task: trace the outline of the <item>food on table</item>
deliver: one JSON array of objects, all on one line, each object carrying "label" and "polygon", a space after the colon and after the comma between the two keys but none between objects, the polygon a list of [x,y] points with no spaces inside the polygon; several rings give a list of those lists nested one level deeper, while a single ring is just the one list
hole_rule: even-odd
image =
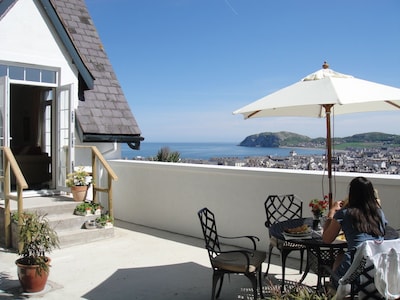
[{"label": "food on table", "polygon": [[309,232],[310,229],[308,225],[307,224],[303,224],[303,225],[293,228],[289,228],[285,229],[285,232],[290,233],[294,233],[296,234]]}]

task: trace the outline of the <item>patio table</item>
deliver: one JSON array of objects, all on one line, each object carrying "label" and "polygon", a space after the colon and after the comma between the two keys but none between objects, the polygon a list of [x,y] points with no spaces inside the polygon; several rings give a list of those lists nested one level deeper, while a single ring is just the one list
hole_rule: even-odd
[{"label": "patio table", "polygon": [[[283,234],[285,229],[298,227],[306,223],[311,229],[313,218],[302,218],[300,219],[294,219],[275,223],[270,228],[270,234],[278,239],[285,240],[289,238],[291,242],[300,244],[305,246],[307,250],[307,264],[303,275],[299,282],[300,284],[305,278],[311,269],[317,276],[317,290],[322,289],[322,279],[331,275],[326,270],[325,266],[329,266],[331,268],[337,256],[341,251],[345,251],[347,248],[347,243],[345,240],[337,239],[332,243],[323,243],[321,232],[315,231],[313,230],[311,234],[307,236],[292,237],[288,237]],[[391,227],[387,225],[386,230],[385,239],[395,239],[399,237],[399,233]]]}]

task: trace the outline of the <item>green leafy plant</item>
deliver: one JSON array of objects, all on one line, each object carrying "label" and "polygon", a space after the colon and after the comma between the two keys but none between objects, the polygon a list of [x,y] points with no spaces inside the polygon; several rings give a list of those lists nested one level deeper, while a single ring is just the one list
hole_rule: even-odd
[{"label": "green leafy plant", "polygon": [[89,173],[81,166],[82,167],[78,167],[77,170],[67,175],[66,184],[68,187],[77,186],[88,186],[91,182],[89,179]]},{"label": "green leafy plant", "polygon": [[99,203],[89,202],[82,202],[77,205],[74,210],[74,213],[81,214],[85,214],[87,210],[91,210],[89,211],[94,215],[97,209],[101,209],[101,207]]},{"label": "green leafy plant", "polygon": [[54,249],[59,247],[59,241],[57,233],[50,225],[46,215],[41,215],[36,212],[25,212],[20,215],[15,214],[12,219],[18,221],[20,217],[22,220],[22,224],[19,228],[18,234],[21,245],[18,250],[18,254],[22,257],[16,261],[24,265],[38,265],[37,272],[39,276],[43,271],[48,273],[49,270],[48,259],[45,254],[50,252]]},{"label": "green leafy plant", "polygon": [[107,214],[102,214],[100,217],[96,218],[96,223],[102,226],[104,226],[109,222],[113,223],[113,218],[111,217]]},{"label": "green leafy plant", "polygon": [[170,151],[169,147],[162,147],[158,152],[155,158],[154,159],[155,161],[170,162],[178,162],[180,159],[180,153],[176,151],[172,152]]}]

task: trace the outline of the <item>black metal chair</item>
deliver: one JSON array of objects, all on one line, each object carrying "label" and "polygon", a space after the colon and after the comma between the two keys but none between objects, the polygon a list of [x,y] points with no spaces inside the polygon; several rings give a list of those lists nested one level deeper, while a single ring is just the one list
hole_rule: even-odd
[{"label": "black metal chair", "polygon": [[[303,203],[300,198],[293,194],[289,194],[285,195],[269,195],[264,203],[266,215],[266,219],[265,226],[269,229],[272,224],[292,219],[302,218],[302,213]],[[280,251],[282,268],[282,281],[281,290],[284,291],[285,272],[286,260],[289,253],[293,251],[300,251],[300,274],[302,271],[305,246],[297,244],[274,237],[269,232],[269,237],[270,241],[269,245],[268,264],[264,277],[268,275],[271,259],[272,251],[275,246]]]},{"label": "black metal chair", "polygon": [[[249,236],[227,237],[219,235],[218,236],[214,214],[207,208],[203,208],[198,212],[205,243],[205,248],[207,249],[211,265],[213,270],[212,293],[211,299],[213,300],[219,297],[223,282],[224,274],[244,274],[251,282],[255,299],[257,299],[257,285],[259,285],[260,298],[263,298],[262,289],[262,284],[261,267],[266,257],[266,253],[261,251],[256,251],[256,241],[260,240],[254,236]],[[230,239],[247,238],[251,243],[251,249],[243,249],[224,251],[221,250],[220,238],[223,239]],[[219,280],[220,284],[216,294],[216,286]]]}]

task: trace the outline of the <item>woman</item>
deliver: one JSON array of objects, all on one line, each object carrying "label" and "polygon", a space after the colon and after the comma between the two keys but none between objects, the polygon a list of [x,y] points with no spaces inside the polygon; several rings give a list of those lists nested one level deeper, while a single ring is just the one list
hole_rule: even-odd
[{"label": "woman", "polygon": [[[326,243],[333,243],[341,229],[344,233],[348,244],[348,252],[338,256],[333,266],[333,270],[339,279],[341,278],[349,268],[351,264],[351,251],[363,242],[367,240],[383,240],[385,229],[387,222],[372,184],[369,180],[363,177],[356,177],[351,182],[349,186],[348,202],[340,201],[335,202],[329,212],[324,227],[322,240]],[[334,279],[332,283],[336,289],[339,283]]]}]

